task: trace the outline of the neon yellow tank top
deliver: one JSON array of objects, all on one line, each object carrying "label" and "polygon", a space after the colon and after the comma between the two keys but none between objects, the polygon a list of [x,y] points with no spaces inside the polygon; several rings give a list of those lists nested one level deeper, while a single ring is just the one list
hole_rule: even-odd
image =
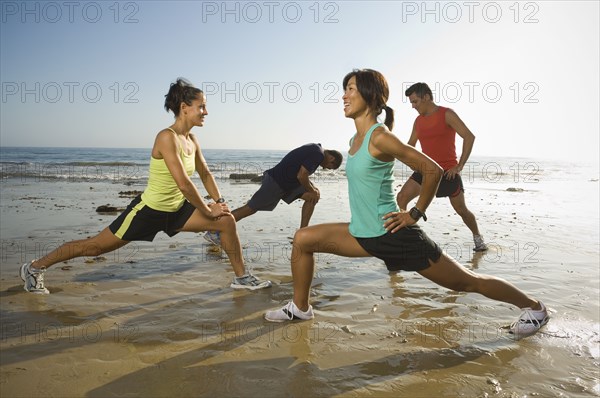
[{"label": "neon yellow tank top", "polygon": [[[164,159],[158,159],[151,157],[149,169],[149,174],[147,186],[141,197],[142,201],[151,208],[155,210],[169,212],[174,212],[180,209],[184,202],[185,198],[167,167]],[[188,156],[179,144],[179,154],[185,169],[188,176],[192,176],[195,169],[195,150]],[[172,129],[168,129],[174,132]]]}]

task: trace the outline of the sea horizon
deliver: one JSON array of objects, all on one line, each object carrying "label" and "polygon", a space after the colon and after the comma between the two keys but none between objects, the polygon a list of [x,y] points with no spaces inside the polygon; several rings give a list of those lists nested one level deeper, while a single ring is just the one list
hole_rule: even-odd
[{"label": "sea horizon", "polygon": [[[71,151],[82,150],[86,151],[93,150],[110,150],[125,151],[129,150],[138,151],[151,151],[152,147],[120,147],[116,146],[112,147],[99,146],[97,147],[75,146],[30,146],[8,145],[0,145],[0,162],[3,161],[3,156],[8,151],[15,149],[20,151],[29,149],[38,150],[64,150]],[[478,153],[471,153],[469,160],[486,158],[505,159],[518,159],[544,161],[552,161],[568,163],[569,162],[576,162],[570,157],[555,157],[516,155],[504,154],[506,155]],[[226,151],[245,152],[276,152],[287,153],[294,148],[276,149],[260,148],[216,148],[202,147],[202,153]],[[577,159],[577,163],[592,166],[600,166],[600,155],[594,159]],[[336,148],[331,148],[346,153],[349,148],[344,149]],[[330,148],[324,145],[325,150]]]},{"label": "sea horizon", "polygon": [[[123,182],[128,185],[146,183],[151,148],[52,147],[0,147],[0,181],[15,178],[22,181],[65,180],[70,182],[89,181],[109,181],[115,183]],[[530,189],[536,184],[555,181],[568,181],[574,178],[586,181],[597,181],[599,177],[599,165],[585,160],[541,159],[503,155],[484,156],[480,155],[472,155],[461,173],[465,186],[473,188],[479,187],[495,189],[521,187],[520,189]],[[228,179],[233,175],[260,175],[277,164],[288,151],[264,149],[208,149],[203,149],[203,154],[213,175],[219,180]],[[318,169],[313,177],[317,180],[331,182],[345,177],[345,167],[347,152],[343,151],[344,159],[339,170],[330,170]],[[401,183],[412,174],[412,168],[397,160],[394,169],[397,182]]]}]

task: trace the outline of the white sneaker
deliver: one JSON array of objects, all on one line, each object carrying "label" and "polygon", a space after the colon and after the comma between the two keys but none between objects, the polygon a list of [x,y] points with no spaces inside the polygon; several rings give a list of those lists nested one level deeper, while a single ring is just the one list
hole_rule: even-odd
[{"label": "white sneaker", "polygon": [[49,294],[48,290],[44,285],[44,274],[46,270],[45,268],[39,269],[32,269],[31,264],[36,260],[32,260],[32,261],[24,264],[20,267],[19,274],[21,278],[25,283],[24,286],[24,290],[36,294]]},{"label": "white sneaker", "polygon": [[477,252],[485,251],[489,249],[488,248],[484,241],[482,236],[480,235],[475,235],[473,236],[474,244],[475,244],[473,250]]},{"label": "white sneaker", "polygon": [[523,310],[518,320],[510,325],[509,332],[513,334],[519,338],[528,336],[536,332],[549,321],[549,318],[547,310],[543,303],[540,300],[541,310],[533,310],[529,307],[521,309]]},{"label": "white sneaker", "polygon": [[264,316],[267,321],[276,322],[281,322],[297,320],[309,320],[314,318],[313,310],[311,304],[306,312],[299,310],[297,306],[291,301],[281,308],[277,310],[267,311]]}]

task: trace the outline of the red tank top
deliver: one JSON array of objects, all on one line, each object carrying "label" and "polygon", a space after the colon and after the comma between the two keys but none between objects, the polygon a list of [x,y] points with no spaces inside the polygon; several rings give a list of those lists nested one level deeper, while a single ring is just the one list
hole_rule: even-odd
[{"label": "red tank top", "polygon": [[445,115],[448,108],[438,106],[438,110],[428,116],[419,115],[416,120],[415,125],[418,141],[419,141],[423,152],[435,161],[445,170],[452,168],[458,164],[456,153],[455,143],[456,131],[451,127],[446,124]]}]

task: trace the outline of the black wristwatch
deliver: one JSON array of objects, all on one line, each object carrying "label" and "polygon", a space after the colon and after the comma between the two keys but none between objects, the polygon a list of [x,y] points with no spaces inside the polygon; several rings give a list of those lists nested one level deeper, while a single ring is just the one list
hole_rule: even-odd
[{"label": "black wristwatch", "polygon": [[420,211],[415,205],[409,212],[409,215],[416,221],[417,221],[422,217],[424,221],[427,221],[427,218],[424,212]]},{"label": "black wristwatch", "polygon": [[222,197],[221,197],[215,201],[217,202],[215,203],[224,203],[225,201],[226,200]]}]

